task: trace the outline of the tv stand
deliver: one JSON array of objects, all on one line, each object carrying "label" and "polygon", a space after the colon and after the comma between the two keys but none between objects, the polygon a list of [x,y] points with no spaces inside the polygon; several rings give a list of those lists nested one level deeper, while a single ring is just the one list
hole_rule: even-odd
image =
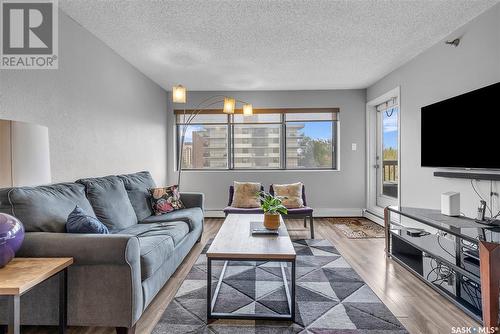
[{"label": "tv stand", "polygon": [[386,254],[418,277],[473,318],[483,323],[485,327],[498,327],[500,280],[500,227],[478,224],[473,219],[465,217],[451,217],[441,214],[439,210],[405,207],[389,206],[384,210]]}]

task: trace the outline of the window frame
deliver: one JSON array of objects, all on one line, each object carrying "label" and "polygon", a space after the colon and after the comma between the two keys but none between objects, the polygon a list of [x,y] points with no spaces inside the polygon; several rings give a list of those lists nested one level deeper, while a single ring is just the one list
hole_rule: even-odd
[{"label": "window frame", "polygon": [[[254,109],[254,113],[271,114],[280,114],[280,120],[276,122],[234,122],[234,114],[224,114],[226,117],[226,123],[219,122],[207,123],[196,122],[196,118],[187,126],[224,125],[227,129],[227,168],[188,168],[182,167],[182,171],[282,171],[339,171],[339,160],[340,155],[338,150],[339,142],[339,137],[340,112],[339,108],[295,108],[291,109]],[[287,148],[286,144],[287,136],[287,123],[310,123],[313,122],[331,122],[332,154],[332,167],[302,168],[287,168]],[[234,168],[234,131],[235,125],[267,125],[265,124],[280,125],[280,168]],[[292,113],[328,113],[332,114],[332,120],[294,120],[286,121],[286,115],[288,110],[293,110]],[[175,122],[175,144],[176,159],[175,170],[178,170],[180,154],[180,127],[186,123],[180,122],[178,116],[182,116],[184,110],[174,110]],[[202,110],[203,114],[222,114],[220,110],[209,109],[211,110]],[[241,114],[242,110],[235,110],[235,114]]]},{"label": "window frame", "polygon": [[[225,124],[220,122],[206,123],[201,123],[194,121],[187,125],[188,127],[193,126],[225,126],[227,131],[227,135],[226,142],[227,153],[226,162],[227,168],[188,168],[182,167],[183,171],[189,170],[210,171],[220,171],[231,170],[231,159],[232,155],[230,154],[232,138],[229,117],[229,115],[227,115]],[[177,120],[177,114],[175,128],[176,131],[175,136],[176,156],[175,163],[176,161],[175,169],[178,170],[180,154],[180,142],[179,140],[180,126],[187,124],[182,122],[178,123]]]},{"label": "window frame", "polygon": [[[283,170],[291,170],[295,171],[312,170],[339,170],[338,165],[338,156],[337,149],[338,137],[337,139],[338,133],[338,113],[337,115],[337,119],[329,121],[325,120],[315,120],[301,121],[297,120],[289,121],[284,120],[284,129],[286,132],[286,127],[287,123],[300,123],[323,122],[331,122],[332,155],[332,165],[330,168],[324,167],[302,168],[287,168],[287,161],[286,142],[282,149],[284,156],[284,166]],[[286,140],[287,136],[285,133],[283,138]]]}]

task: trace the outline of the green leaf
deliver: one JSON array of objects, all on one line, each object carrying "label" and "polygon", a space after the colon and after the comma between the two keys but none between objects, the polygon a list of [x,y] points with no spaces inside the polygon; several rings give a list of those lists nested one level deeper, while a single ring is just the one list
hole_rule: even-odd
[{"label": "green leaf", "polygon": [[274,196],[270,194],[263,191],[259,191],[257,194],[261,202],[261,206],[262,210],[266,213],[271,213],[273,214],[278,213],[287,214],[287,209],[282,204],[282,198],[284,198],[285,197]]}]

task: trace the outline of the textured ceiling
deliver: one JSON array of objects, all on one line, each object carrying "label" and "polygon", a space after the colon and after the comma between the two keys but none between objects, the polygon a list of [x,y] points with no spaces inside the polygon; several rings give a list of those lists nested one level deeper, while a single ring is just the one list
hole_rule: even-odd
[{"label": "textured ceiling", "polygon": [[113,0],[60,0],[60,7],[74,19],[102,40],[146,75],[169,91],[174,83],[181,83],[193,90],[272,90],[365,88],[443,38],[499,1],[497,0],[356,0],[347,1],[319,0],[273,1],[269,0],[237,1],[187,0],[183,1]]}]

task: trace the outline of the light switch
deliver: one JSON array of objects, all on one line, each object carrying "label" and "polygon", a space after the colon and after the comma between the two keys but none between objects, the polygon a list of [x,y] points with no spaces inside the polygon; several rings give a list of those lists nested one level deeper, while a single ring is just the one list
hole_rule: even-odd
[{"label": "light switch", "polygon": [[356,143],[352,143],[352,151],[356,151],[357,149],[357,144]]}]

